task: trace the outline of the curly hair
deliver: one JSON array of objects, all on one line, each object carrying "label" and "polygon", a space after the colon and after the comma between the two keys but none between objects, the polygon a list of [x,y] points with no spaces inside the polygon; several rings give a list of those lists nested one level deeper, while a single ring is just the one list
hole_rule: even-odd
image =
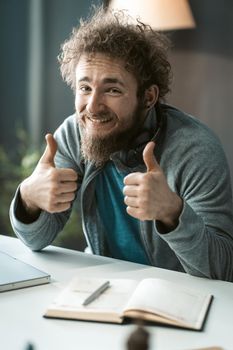
[{"label": "curly hair", "polygon": [[71,36],[62,46],[60,55],[58,57],[60,64],[60,68],[63,79],[75,91],[75,69],[81,55],[83,54],[94,55],[97,53],[101,53],[115,59],[119,59],[125,62],[125,68],[134,75],[138,83],[138,96],[143,96],[145,89],[155,83],[159,89],[159,100],[163,98],[169,91],[169,87],[171,79],[171,66],[167,59],[167,53],[170,46],[170,43],[167,37],[161,33],[155,31],[148,25],[146,25],[139,21],[133,23],[132,18],[123,11],[119,11],[105,10],[101,7],[94,9],[94,14],[85,21],[81,19],[79,27],[73,29]]}]

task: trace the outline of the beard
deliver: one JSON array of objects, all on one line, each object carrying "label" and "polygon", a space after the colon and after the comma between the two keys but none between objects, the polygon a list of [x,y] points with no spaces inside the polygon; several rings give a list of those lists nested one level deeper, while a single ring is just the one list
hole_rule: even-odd
[{"label": "beard", "polygon": [[[129,149],[134,139],[138,134],[145,119],[144,106],[139,102],[135,110],[125,118],[132,121],[127,127],[123,128],[118,127],[118,130],[111,131],[106,135],[103,136],[99,135],[90,135],[86,132],[85,127],[82,123],[79,123],[81,134],[81,154],[84,161],[89,161],[93,162],[95,166],[103,166],[110,158],[111,154],[121,150],[125,150]],[[104,112],[103,114],[99,114],[97,118],[107,118],[112,116],[112,112]],[[87,112],[82,113],[82,118],[88,118],[89,114]]]}]

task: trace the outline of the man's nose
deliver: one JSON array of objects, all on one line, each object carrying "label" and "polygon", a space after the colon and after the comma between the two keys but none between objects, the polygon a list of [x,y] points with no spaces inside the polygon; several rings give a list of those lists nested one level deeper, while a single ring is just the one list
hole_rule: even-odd
[{"label": "man's nose", "polygon": [[87,102],[86,109],[87,111],[92,114],[96,114],[100,112],[104,109],[103,99],[100,94],[96,93],[97,92],[92,92],[91,96],[90,94]]}]

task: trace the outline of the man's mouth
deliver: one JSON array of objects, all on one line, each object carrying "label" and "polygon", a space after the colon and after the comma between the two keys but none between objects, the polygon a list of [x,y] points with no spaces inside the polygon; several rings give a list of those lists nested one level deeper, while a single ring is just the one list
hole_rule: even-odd
[{"label": "man's mouth", "polygon": [[98,123],[98,124],[102,123],[106,123],[112,120],[112,119],[111,117],[99,118],[87,116],[87,119],[94,123]]}]

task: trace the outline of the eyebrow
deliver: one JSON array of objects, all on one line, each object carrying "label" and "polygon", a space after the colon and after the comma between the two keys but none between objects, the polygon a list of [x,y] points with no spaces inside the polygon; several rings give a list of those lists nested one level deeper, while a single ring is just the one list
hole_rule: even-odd
[{"label": "eyebrow", "polygon": [[[101,82],[104,84],[118,84],[122,86],[123,87],[125,87],[125,84],[120,79],[111,77],[108,77],[104,78]],[[78,81],[78,83],[82,82],[86,82],[91,83],[91,79],[87,76],[85,76],[81,78]]]}]

